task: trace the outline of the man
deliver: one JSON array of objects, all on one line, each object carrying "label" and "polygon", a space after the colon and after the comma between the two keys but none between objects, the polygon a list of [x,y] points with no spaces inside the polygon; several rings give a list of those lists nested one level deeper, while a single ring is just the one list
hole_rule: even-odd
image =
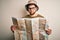
[{"label": "man", "polygon": [[[35,12],[38,11],[39,7],[34,3],[30,3],[30,4],[25,5],[26,10],[29,12],[29,15],[27,15],[24,17],[22,18],[37,18],[35,17],[45,18],[43,16],[38,14],[38,13]],[[16,30],[17,25],[13,25],[12,27],[11,25],[11,29],[14,33],[15,28]],[[47,28],[49,29],[45,30],[48,35],[52,34],[51,33],[51,29]]]}]

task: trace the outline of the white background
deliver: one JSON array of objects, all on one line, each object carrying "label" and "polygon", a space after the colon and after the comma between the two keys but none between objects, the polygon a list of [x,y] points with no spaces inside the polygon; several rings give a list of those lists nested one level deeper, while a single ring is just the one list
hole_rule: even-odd
[{"label": "white background", "polygon": [[[13,40],[13,34],[10,29],[10,26],[13,25],[11,17],[16,17],[17,18],[18,17],[19,18],[25,15],[26,15],[25,5],[25,3],[26,5],[28,0],[0,0],[0,10],[1,8],[0,13],[0,40]],[[39,7],[39,9],[38,13],[44,16],[45,16],[48,21],[48,23],[51,29],[52,29],[52,33],[53,34],[49,35],[49,40],[60,40],[60,0],[36,0]]]}]

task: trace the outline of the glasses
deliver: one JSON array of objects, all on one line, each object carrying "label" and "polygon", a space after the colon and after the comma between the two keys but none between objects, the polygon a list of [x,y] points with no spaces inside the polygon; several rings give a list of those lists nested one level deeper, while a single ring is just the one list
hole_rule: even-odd
[{"label": "glasses", "polygon": [[27,8],[30,9],[35,9],[37,7],[33,7],[31,8]]}]

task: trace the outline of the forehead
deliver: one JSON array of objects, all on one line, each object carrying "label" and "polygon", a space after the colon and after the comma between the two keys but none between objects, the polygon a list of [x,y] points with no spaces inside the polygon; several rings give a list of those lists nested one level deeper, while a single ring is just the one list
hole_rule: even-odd
[{"label": "forehead", "polygon": [[29,8],[35,7],[35,5],[29,5]]}]

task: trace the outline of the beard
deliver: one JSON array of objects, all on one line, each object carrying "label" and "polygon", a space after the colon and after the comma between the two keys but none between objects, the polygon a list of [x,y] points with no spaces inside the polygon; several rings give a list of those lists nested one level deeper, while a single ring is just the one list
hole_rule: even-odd
[{"label": "beard", "polygon": [[31,13],[30,11],[30,15],[34,15],[36,12]]}]

